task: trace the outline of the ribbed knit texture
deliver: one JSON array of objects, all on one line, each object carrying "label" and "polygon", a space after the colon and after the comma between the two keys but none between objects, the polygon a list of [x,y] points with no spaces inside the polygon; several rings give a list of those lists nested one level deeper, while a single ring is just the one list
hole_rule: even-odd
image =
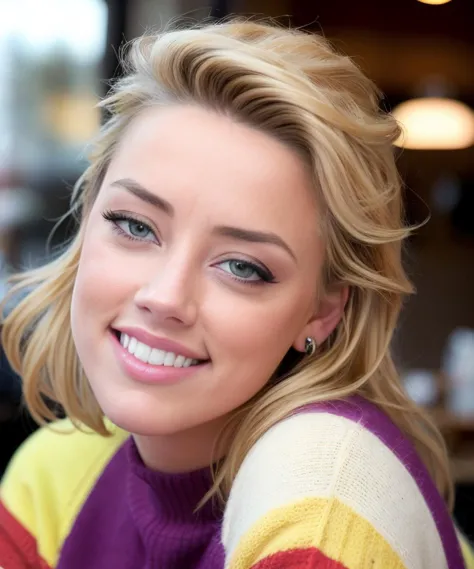
[{"label": "ribbed knit texture", "polygon": [[351,569],[460,569],[464,567],[458,539],[447,509],[427,471],[411,443],[381,410],[361,398],[354,397],[349,400],[312,405],[276,425],[265,434],[249,452],[234,482],[224,517],[223,536],[228,569],[270,568],[279,554],[286,551],[285,567],[293,567],[292,555],[299,558],[300,568],[317,569],[321,566]]},{"label": "ribbed knit texture", "polygon": [[133,440],[129,439],[113,458],[100,478],[81,511],[70,535],[64,545],[57,568],[68,569],[142,568],[147,569],[164,568],[223,569],[224,554],[220,539],[221,513],[209,501],[197,512],[193,511],[210,486],[211,478],[209,468],[182,474],[167,474],[151,471],[143,465]]},{"label": "ribbed knit texture", "polygon": [[1,569],[49,569],[48,565],[41,557],[38,553],[36,540],[10,513],[0,501],[0,565]]},{"label": "ribbed knit texture", "polygon": [[[351,400],[308,406],[268,430],[248,453],[236,477],[224,513],[210,502],[197,512],[195,507],[210,487],[212,477],[208,468],[180,474],[165,474],[145,468],[133,439],[117,428],[109,439],[75,430],[67,420],[56,424],[56,431],[44,428],[31,437],[16,454],[2,482],[0,508],[0,568],[8,569],[464,569],[458,538],[451,518],[428,473],[411,444],[382,411],[357,396]],[[471,555],[465,544],[465,559]]]}]

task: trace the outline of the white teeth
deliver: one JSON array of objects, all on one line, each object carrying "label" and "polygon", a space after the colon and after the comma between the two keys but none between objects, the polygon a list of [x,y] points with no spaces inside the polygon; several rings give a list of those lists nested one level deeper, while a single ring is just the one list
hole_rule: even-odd
[{"label": "white teeth", "polygon": [[149,357],[148,362],[149,363],[153,365],[162,365],[165,359],[166,353],[165,351],[157,349],[152,349]]},{"label": "white teeth", "polygon": [[153,365],[161,365],[178,368],[183,367],[187,367],[198,364],[198,360],[190,358],[171,352],[167,352],[163,350],[152,348],[134,338],[124,333],[121,333],[120,338],[121,345],[131,354],[141,361]]},{"label": "white teeth", "polygon": [[135,357],[145,363],[147,363],[151,352],[151,348],[148,346],[140,342],[138,342],[134,354]]},{"label": "white teeth", "polygon": [[137,346],[138,342],[135,337],[131,337],[130,340],[128,347],[128,349],[129,353],[133,355]]},{"label": "white teeth", "polygon": [[176,357],[176,355],[172,352],[167,352],[165,358],[163,366],[172,367],[174,364]]}]

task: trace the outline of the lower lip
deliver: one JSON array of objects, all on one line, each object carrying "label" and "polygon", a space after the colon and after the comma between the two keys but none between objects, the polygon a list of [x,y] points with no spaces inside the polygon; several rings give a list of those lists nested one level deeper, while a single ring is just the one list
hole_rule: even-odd
[{"label": "lower lip", "polygon": [[177,383],[185,379],[190,377],[207,365],[208,362],[187,367],[157,366],[145,363],[139,360],[129,353],[121,344],[115,333],[110,331],[114,350],[120,364],[126,375],[137,381],[152,384],[165,384],[167,385]]}]

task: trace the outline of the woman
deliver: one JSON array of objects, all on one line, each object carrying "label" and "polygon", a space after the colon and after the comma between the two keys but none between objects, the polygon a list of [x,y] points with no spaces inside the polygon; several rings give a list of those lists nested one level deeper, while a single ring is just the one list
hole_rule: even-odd
[{"label": "woman", "polygon": [[53,419],[46,400],[60,403],[68,419],[35,434],[14,457],[2,488],[2,565],[9,567],[166,568],[440,568],[463,568],[458,540],[448,512],[452,494],[444,445],[436,429],[404,395],[388,349],[403,297],[412,290],[401,264],[401,244],[408,231],[401,223],[401,190],[391,145],[400,132],[393,119],[379,111],[377,89],[347,57],[336,54],[323,38],[259,23],[235,21],[137,39],[130,50],[126,73],[102,104],[110,113],[92,152],[90,166],[75,188],[71,209],[80,220],[77,234],[61,257],[41,269],[19,276],[12,294],[34,285],[34,291],[5,319],[3,337],[8,356],[23,378],[26,403],[37,420]]}]

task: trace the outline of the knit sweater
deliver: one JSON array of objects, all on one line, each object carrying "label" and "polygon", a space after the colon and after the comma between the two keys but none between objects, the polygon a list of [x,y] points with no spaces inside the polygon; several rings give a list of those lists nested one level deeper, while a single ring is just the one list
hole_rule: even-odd
[{"label": "knit sweater", "polygon": [[0,568],[11,569],[231,569],[462,569],[464,565],[456,530],[438,492],[410,442],[379,409],[358,397],[345,401],[308,406],[271,428],[251,449],[240,468],[223,512],[209,501],[195,513],[195,507],[211,485],[209,468],[176,475],[147,470],[131,437],[116,428],[109,438],[76,430],[68,420],[34,434],[17,453],[11,463],[1,487],[0,522]]}]

